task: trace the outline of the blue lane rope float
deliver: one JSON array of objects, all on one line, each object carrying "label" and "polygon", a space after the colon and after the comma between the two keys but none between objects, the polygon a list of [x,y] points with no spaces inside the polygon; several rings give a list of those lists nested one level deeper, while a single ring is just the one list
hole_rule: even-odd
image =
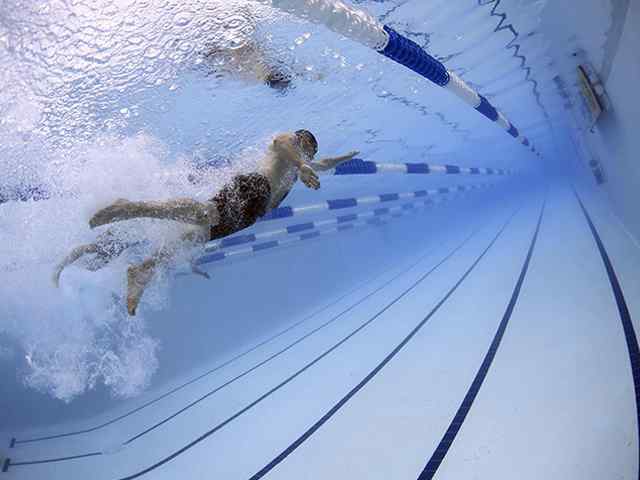
[{"label": "blue lane rope float", "polygon": [[506,176],[516,174],[514,170],[509,169],[478,167],[465,167],[454,165],[439,165],[424,163],[381,163],[354,158],[325,173],[321,172],[330,175],[355,175],[378,174],[396,173],[403,174],[434,174],[457,175],[487,175]]},{"label": "blue lane rope float", "polygon": [[[368,226],[380,226],[389,222],[377,215],[372,218],[364,220],[340,224],[330,228],[311,230],[300,235],[290,236],[280,240],[273,240],[261,243],[235,250],[227,251],[220,251],[203,256],[196,261],[196,265],[203,265],[248,255],[254,255],[261,252],[317,238],[325,235],[349,231]],[[388,217],[395,218],[402,216],[402,212],[390,214]]]},{"label": "blue lane rope float", "polygon": [[[201,265],[212,263],[247,255],[253,255],[263,251],[285,246],[305,240],[310,240],[322,235],[352,230],[356,228],[386,224],[390,221],[417,212],[421,209],[447,202],[464,195],[470,191],[458,190],[456,196],[451,195],[425,199],[385,208],[380,208],[360,213],[349,214],[317,221],[291,225],[284,228],[255,234],[241,235],[209,243],[205,250],[206,254],[196,260],[196,264]],[[260,240],[265,240],[275,236],[282,236],[289,237],[282,240],[270,240],[250,245]],[[227,248],[243,246],[245,247],[228,251],[220,251]],[[495,184],[483,184],[483,188],[492,188]],[[186,268],[183,273],[188,274]]]},{"label": "blue lane rope float", "polygon": [[[373,217],[415,208],[421,208],[424,206],[435,205],[453,198],[450,196],[441,196],[439,197],[425,199],[427,200],[409,202],[404,204],[386,208],[379,208],[360,213],[351,213],[309,222],[299,223],[288,225],[278,229],[255,233],[240,234],[209,242],[204,250],[207,254],[221,250],[249,244],[261,241],[270,240],[278,237],[310,232],[319,229],[341,225]],[[482,184],[482,188],[491,188],[495,184]]]},{"label": "blue lane rope float", "polygon": [[[216,250],[215,247],[207,247],[208,253],[197,260],[195,264],[200,265],[208,264],[247,255],[253,255],[260,252],[297,243],[324,235],[343,232],[369,226],[378,226],[389,223],[390,219],[396,219],[415,212],[420,209],[436,204],[434,200],[428,199],[423,201],[403,204],[387,208],[381,208],[358,214],[353,214],[336,217],[331,219],[303,224],[293,225],[281,230],[269,232],[271,234],[290,233],[285,238],[278,240],[272,240],[227,251]],[[242,239],[245,245],[256,242],[255,236],[249,234]],[[440,201],[446,201],[445,196]],[[236,246],[242,245],[239,242]]]},{"label": "blue lane rope float", "polygon": [[472,184],[470,185],[462,185],[409,192],[380,194],[361,197],[357,197],[328,200],[315,204],[311,204],[293,207],[291,206],[283,206],[272,210],[260,219],[259,222],[263,222],[276,220],[308,214],[365,206],[394,201],[450,194],[458,192],[466,192],[486,188],[488,184]]},{"label": "blue lane rope float", "polygon": [[436,84],[448,90],[490,120],[498,124],[510,135],[519,141],[533,153],[540,156],[536,149],[526,137],[520,134],[518,128],[509,121],[504,114],[494,107],[487,98],[478,93],[452,71],[448,71],[442,63],[427,53],[424,49],[414,42],[398,33],[386,24],[383,28],[389,39],[384,49],[378,51],[385,56],[407,67]]},{"label": "blue lane rope float", "polygon": [[430,55],[421,47],[416,43],[409,39],[401,35],[389,26],[384,25],[383,28],[387,35],[388,39],[384,48],[377,51],[396,62],[401,64],[438,85],[442,87],[446,86],[451,80],[450,74],[442,63]]},{"label": "blue lane rope float", "polygon": [[442,62],[432,56],[419,45],[387,25],[383,25],[370,14],[338,0],[261,0],[282,10],[315,23],[324,25],[331,30],[375,50],[386,57],[408,68],[439,86],[448,90],[487,118],[502,127],[506,132],[539,157],[542,156],[531,143],[488,99],[477,92],[456,74],[448,69]]}]

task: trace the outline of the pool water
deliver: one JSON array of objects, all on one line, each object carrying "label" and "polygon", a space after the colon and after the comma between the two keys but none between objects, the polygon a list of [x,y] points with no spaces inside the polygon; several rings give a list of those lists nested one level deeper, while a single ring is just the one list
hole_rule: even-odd
[{"label": "pool water", "polygon": [[[606,61],[619,18],[605,1],[588,16],[608,19],[572,35],[558,48],[558,5],[544,1],[357,1],[352,3],[423,47],[497,106],[536,147],[540,158],[454,96],[393,61],[318,24],[284,13],[265,2],[218,0],[110,0],[70,2],[13,0],[0,6],[0,308],[0,479],[268,478],[638,478],[638,329],[640,251],[634,236],[588,168],[578,132],[585,132],[577,83],[564,82],[584,57],[571,55],[582,47],[599,52],[589,59],[598,66]],[[275,134],[307,128],[318,138],[320,158],[359,152],[338,174],[321,175],[317,192],[298,182],[278,211],[232,237],[181,251],[147,288],[135,318],[126,315],[126,269],[185,233],[184,223],[146,219],[116,223],[113,234],[135,245],[99,271],[79,262],[64,270],[57,289],[51,281],[55,266],[76,246],[94,241],[106,228],[89,229],[90,215],[115,200],[210,199],[237,174],[255,171]],[[193,274],[192,262],[211,278]]]}]

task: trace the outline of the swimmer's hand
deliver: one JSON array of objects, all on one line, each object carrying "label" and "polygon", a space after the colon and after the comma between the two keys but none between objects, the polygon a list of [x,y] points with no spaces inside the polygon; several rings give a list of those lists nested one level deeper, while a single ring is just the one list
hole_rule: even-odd
[{"label": "swimmer's hand", "polygon": [[316,190],[320,188],[320,183],[319,178],[317,174],[311,166],[305,164],[300,167],[299,172],[301,181],[308,187]]}]

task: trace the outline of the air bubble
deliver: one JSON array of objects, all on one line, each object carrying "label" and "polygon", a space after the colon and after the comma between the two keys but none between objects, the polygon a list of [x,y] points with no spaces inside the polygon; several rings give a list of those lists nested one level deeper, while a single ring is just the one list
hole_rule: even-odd
[{"label": "air bubble", "polygon": [[144,57],[151,59],[158,57],[162,52],[163,51],[159,48],[155,46],[150,46],[145,49],[144,53]]},{"label": "air bubble", "polygon": [[187,25],[192,21],[193,15],[189,12],[180,12],[175,15],[173,20],[175,25],[183,27]]},{"label": "air bubble", "polygon": [[192,51],[194,49],[194,45],[191,43],[187,41],[183,41],[178,45],[178,49],[182,52],[184,53],[188,53]]},{"label": "air bubble", "polygon": [[145,38],[140,36],[132,36],[128,38],[128,42],[133,45],[140,45],[144,43],[145,42]]},{"label": "air bubble", "polygon": [[303,44],[312,37],[311,33],[307,32],[296,38],[294,42],[299,46]]}]

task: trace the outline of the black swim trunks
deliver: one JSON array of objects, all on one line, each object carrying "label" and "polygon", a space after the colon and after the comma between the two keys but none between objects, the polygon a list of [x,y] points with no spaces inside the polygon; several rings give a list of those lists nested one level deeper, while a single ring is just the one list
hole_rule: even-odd
[{"label": "black swim trunks", "polygon": [[218,224],[210,227],[210,240],[223,238],[252,225],[261,217],[265,215],[271,198],[271,188],[268,180],[264,175],[256,173],[236,176],[231,183],[224,186],[216,196],[211,199],[216,205],[220,219]]}]

